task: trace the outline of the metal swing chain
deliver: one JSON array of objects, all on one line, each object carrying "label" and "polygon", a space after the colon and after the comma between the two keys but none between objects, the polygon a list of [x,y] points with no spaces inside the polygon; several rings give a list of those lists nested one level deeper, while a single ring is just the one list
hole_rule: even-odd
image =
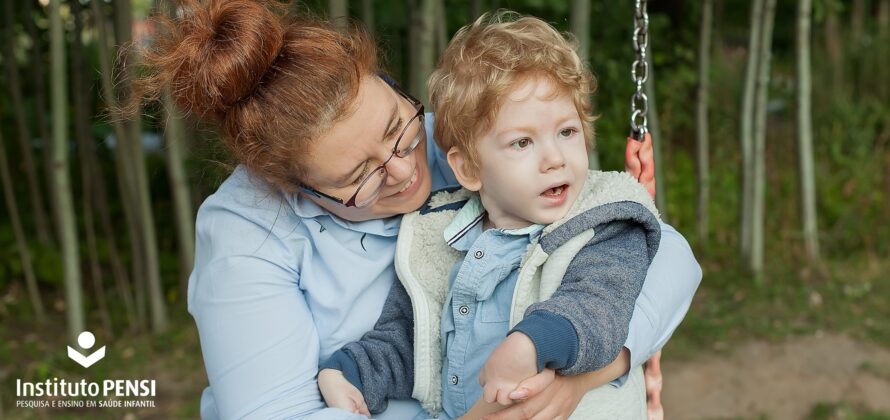
[{"label": "metal swing chain", "polygon": [[632,66],[631,76],[636,86],[636,90],[631,100],[631,116],[630,120],[631,128],[630,137],[638,141],[643,141],[644,134],[648,132],[647,123],[648,101],[647,95],[643,91],[643,87],[649,76],[649,67],[646,55],[649,42],[649,20],[647,10],[647,0],[635,0],[633,43],[636,54],[636,58]]}]

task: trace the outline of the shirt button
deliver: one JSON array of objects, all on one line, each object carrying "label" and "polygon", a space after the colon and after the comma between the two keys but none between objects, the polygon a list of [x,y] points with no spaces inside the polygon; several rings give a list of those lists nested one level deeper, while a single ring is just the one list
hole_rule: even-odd
[{"label": "shirt button", "polygon": [[478,250],[474,253],[474,257],[477,259],[479,259],[483,258],[484,254],[484,252],[480,250]]},{"label": "shirt button", "polygon": [[469,307],[466,305],[461,305],[458,310],[461,315],[467,315],[469,312]]},{"label": "shirt button", "polygon": [[459,379],[457,375],[452,375],[450,379],[452,384],[453,385],[457,385],[459,381]]}]

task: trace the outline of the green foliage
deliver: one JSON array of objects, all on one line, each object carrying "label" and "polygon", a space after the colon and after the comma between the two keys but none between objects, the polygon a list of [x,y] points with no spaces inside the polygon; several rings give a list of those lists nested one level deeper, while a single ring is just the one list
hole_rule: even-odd
[{"label": "green foliage", "polygon": [[807,416],[808,419],[817,420],[886,420],[890,419],[890,413],[869,410],[863,407],[845,402],[833,403],[824,402],[815,405]]}]

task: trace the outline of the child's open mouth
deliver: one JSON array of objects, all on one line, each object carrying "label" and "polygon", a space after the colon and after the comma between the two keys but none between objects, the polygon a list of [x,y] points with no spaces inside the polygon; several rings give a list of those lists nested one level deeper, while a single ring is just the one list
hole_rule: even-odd
[{"label": "child's open mouth", "polygon": [[548,189],[543,192],[540,196],[544,198],[549,204],[554,205],[560,205],[565,201],[569,187],[567,184],[563,184]]},{"label": "child's open mouth", "polygon": [[563,191],[567,189],[567,185],[561,185],[547,190],[541,195],[550,196],[558,196],[562,195]]}]

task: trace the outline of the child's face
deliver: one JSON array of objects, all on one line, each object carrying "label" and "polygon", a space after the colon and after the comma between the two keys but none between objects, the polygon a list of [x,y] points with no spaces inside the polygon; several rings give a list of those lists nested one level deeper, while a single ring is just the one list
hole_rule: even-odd
[{"label": "child's face", "polygon": [[579,194],[587,177],[588,159],[581,119],[569,93],[555,94],[555,85],[544,77],[532,77],[516,86],[505,100],[492,127],[477,141],[479,193],[491,224],[499,228],[516,228],[536,224],[550,224],[565,216]]}]

